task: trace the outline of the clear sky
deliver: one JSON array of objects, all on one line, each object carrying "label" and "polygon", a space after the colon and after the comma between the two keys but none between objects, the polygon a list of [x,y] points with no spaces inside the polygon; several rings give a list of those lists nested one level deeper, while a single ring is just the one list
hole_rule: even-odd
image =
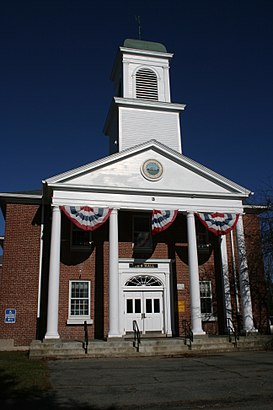
[{"label": "clear sky", "polygon": [[118,49],[126,38],[138,38],[139,34],[135,16],[139,15],[141,20],[141,39],[161,42],[175,55],[171,63],[171,79],[172,101],[188,105],[181,118],[183,153],[224,176],[255,192],[272,183],[273,175],[273,0],[151,0],[147,1],[39,0],[1,0],[0,5],[0,126],[1,150],[0,173],[0,192],[11,192],[41,188],[42,180],[108,155],[108,140],[103,134],[103,128],[113,93],[110,77],[113,62]]}]

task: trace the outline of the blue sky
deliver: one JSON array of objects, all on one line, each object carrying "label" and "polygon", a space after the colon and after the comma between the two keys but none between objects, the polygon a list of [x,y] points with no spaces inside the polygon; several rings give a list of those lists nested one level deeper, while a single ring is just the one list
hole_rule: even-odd
[{"label": "blue sky", "polygon": [[[142,39],[161,42],[175,55],[171,63],[171,79],[172,101],[187,104],[181,120],[183,153],[217,172],[257,193],[273,181],[272,155],[273,148],[273,0],[224,0],[136,1],[48,0],[24,1],[2,0],[0,7],[0,41],[1,53],[0,76],[0,135],[1,139],[0,192],[11,192],[41,188],[42,180],[108,155],[107,137],[103,136],[103,128],[113,93],[110,77],[113,62],[118,48],[126,38],[138,38],[138,28],[134,18],[140,15]],[[1,221],[0,234],[3,230]]]}]

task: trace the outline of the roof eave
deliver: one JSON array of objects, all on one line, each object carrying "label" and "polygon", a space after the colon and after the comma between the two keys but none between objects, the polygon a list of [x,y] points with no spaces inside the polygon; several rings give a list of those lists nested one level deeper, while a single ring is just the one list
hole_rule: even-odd
[{"label": "roof eave", "polygon": [[228,199],[238,199],[242,200],[248,197],[248,194],[244,192],[204,192],[182,191],[166,190],[162,191],[157,189],[155,191],[151,191],[151,189],[145,189],[131,188],[112,186],[107,187],[103,186],[96,186],[78,185],[63,183],[47,183],[48,188],[61,191],[76,191],[80,190],[83,192],[98,192],[113,195],[114,193],[119,194],[135,195],[137,194],[141,195],[168,196],[172,196],[194,198],[215,198],[219,199],[223,198]]}]

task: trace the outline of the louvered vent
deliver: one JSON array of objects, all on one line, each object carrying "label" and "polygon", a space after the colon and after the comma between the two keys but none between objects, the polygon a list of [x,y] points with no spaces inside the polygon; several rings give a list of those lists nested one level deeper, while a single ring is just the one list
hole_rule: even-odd
[{"label": "louvered vent", "polygon": [[136,76],[136,98],[150,100],[158,100],[158,86],[157,77],[155,73],[151,70],[146,68],[142,68],[137,71]]}]

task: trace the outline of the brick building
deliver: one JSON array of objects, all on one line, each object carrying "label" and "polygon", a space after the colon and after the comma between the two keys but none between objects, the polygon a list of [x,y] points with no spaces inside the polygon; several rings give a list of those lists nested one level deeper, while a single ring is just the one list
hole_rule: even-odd
[{"label": "brick building", "polygon": [[194,335],[211,334],[225,334],[229,328],[240,328],[243,332],[263,331],[267,328],[267,317],[258,209],[244,205],[250,191],[183,155],[180,128],[180,115],[186,105],[171,102],[169,79],[169,63],[172,57],[163,44],[136,40],[126,40],[119,49],[112,73],[115,93],[105,125],[105,133],[109,138],[110,155],[92,163],[45,180],[40,191],[0,194],[1,206],[5,220],[4,250],[0,284],[0,340],[12,340],[16,346],[28,345],[35,339],[47,340],[56,339],[75,340],[82,339],[84,322],[88,325],[90,339],[121,338],[133,332],[133,321],[137,323],[142,334],[170,337],[182,335],[185,321],[190,325]]}]

